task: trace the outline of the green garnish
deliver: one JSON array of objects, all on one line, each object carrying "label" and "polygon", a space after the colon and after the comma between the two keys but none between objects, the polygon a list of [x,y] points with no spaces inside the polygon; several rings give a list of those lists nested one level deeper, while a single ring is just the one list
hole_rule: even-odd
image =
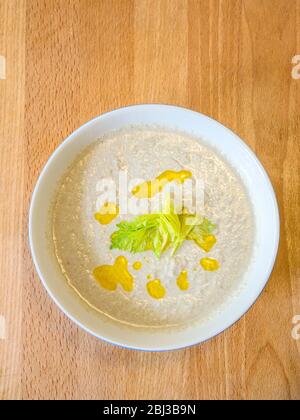
[{"label": "green garnish", "polygon": [[198,225],[196,225],[189,235],[189,239],[197,240],[202,237],[208,236],[213,234],[214,230],[216,229],[216,225],[209,221],[208,219],[204,218],[202,223]]},{"label": "green garnish", "polygon": [[194,240],[199,246],[205,237],[212,234],[216,226],[207,219],[200,216],[185,214],[180,215],[176,214],[173,204],[169,204],[167,213],[154,214],[139,216],[130,222],[123,222],[117,225],[119,229],[111,235],[111,249],[116,249],[130,252],[131,253],[138,253],[152,250],[158,258],[171,247],[173,256],[178,251],[186,240]]}]

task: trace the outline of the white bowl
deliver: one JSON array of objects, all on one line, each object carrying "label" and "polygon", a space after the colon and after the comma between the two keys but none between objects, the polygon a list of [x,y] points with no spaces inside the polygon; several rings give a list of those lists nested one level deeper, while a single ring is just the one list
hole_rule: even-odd
[{"label": "white bowl", "polygon": [[[133,349],[154,351],[173,350],[201,343],[219,334],[232,325],[246,313],[264,289],[272,270],[278,249],[280,225],[278,207],[271,183],[263,167],[254,154],[238,136],[211,118],[184,108],[162,105],[137,105],[116,110],[102,115],[82,126],[67,138],[55,151],[41,173],[33,194],[29,218],[29,236],[32,255],[36,269],[43,284],[52,298],[64,313],[87,332],[110,343]],[[240,174],[252,201],[256,223],[256,239],[253,259],[245,275],[246,286],[242,291],[224,311],[205,323],[194,323],[178,330],[161,328],[149,329],[125,326],[104,316],[102,317],[81,301],[77,294],[68,285],[55,259],[46,233],[49,225],[49,211],[55,189],[60,178],[80,151],[108,131],[132,125],[153,124],[179,130],[203,138],[211,145],[220,151]]]}]

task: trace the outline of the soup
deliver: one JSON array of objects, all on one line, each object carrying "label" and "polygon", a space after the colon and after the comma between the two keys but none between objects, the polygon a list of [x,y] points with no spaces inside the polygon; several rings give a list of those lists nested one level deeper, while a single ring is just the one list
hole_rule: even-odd
[{"label": "soup", "polygon": [[[179,326],[197,320],[211,318],[235,297],[243,286],[243,278],[250,261],[254,244],[255,230],[252,207],[244,186],[239,176],[226,160],[202,140],[194,138],[186,134],[157,127],[129,127],[120,131],[111,132],[98,139],[81,153],[69,168],[58,186],[51,216],[53,239],[57,260],[68,283],[88,305],[114,319],[127,324],[144,327]],[[201,205],[195,207],[195,185],[202,186]],[[190,188],[188,198],[178,205],[178,198],[189,183]],[[119,193],[126,177],[127,183],[126,200]],[[105,192],[104,186],[111,186],[109,193]]]}]

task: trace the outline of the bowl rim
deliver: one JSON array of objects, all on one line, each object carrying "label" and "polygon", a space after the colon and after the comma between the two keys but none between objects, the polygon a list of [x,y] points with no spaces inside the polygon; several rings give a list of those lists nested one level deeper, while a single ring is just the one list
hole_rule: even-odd
[{"label": "bowl rim", "polygon": [[[62,312],[79,327],[96,338],[112,345],[127,349],[148,352],[157,352],[174,351],[192,347],[201,344],[205,343],[220,335],[240,321],[250,310],[255,304],[263,292],[273,271],[278,253],[280,238],[280,217],[279,208],[274,188],[267,171],[262,164],[252,149],[232,130],[210,116],[183,106],[161,103],[139,103],[117,108],[103,113],[86,122],[76,129],[63,140],[53,151],[41,170],[34,187],[29,207],[28,232],[29,246],[34,266],[40,280],[50,297]],[[208,338],[204,340],[197,338],[190,344],[174,345],[166,345],[155,348],[143,347],[125,344],[116,340],[112,340],[94,331],[69,312],[54,294],[48,285],[40,267],[36,253],[33,238],[33,213],[40,187],[43,179],[56,156],[61,153],[66,146],[75,139],[79,133],[109,114],[116,114],[125,110],[141,107],[148,108],[161,107],[171,110],[187,111],[190,113],[203,117],[217,126],[228,132],[251,157],[255,161],[263,176],[272,198],[272,204],[275,218],[274,235],[274,245],[272,251],[272,258],[270,258],[268,268],[264,277],[263,281],[261,281],[262,286],[251,304],[247,308],[243,309],[242,313],[233,321],[228,321],[215,333],[211,334]]]}]

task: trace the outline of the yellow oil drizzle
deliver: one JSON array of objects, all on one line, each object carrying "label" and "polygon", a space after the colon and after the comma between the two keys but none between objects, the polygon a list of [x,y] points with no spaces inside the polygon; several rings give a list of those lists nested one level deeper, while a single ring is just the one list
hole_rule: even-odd
[{"label": "yellow oil drizzle", "polygon": [[183,291],[188,290],[189,287],[188,274],[186,271],[184,271],[178,276],[177,281],[177,286]]},{"label": "yellow oil drizzle", "polygon": [[194,240],[198,246],[202,249],[207,252],[211,252],[210,251],[216,243],[217,241],[216,237],[213,235],[206,235],[201,238],[197,239]]},{"label": "yellow oil drizzle", "polygon": [[147,283],[147,290],[150,296],[154,298],[155,299],[161,299],[165,296],[166,292],[165,288],[164,287],[159,279],[155,279]]},{"label": "yellow oil drizzle", "polygon": [[133,268],[138,271],[139,270],[142,268],[142,263],[138,261],[133,264]]},{"label": "yellow oil drizzle", "polygon": [[192,178],[192,173],[189,171],[182,170],[184,171],[166,171],[153,180],[141,184],[137,186],[133,189],[132,194],[138,198],[151,198],[162,191],[165,186],[169,183],[176,181],[180,183],[184,183],[186,179]]},{"label": "yellow oil drizzle", "polygon": [[118,283],[122,286],[125,291],[130,292],[134,289],[134,280],[133,276],[129,273],[128,268],[128,262],[126,258],[121,256],[117,258],[114,265],[105,265],[97,267],[93,272],[93,274],[97,282],[104,288],[108,290],[113,291],[117,289]]},{"label": "yellow oil drizzle", "polygon": [[110,224],[119,214],[119,208],[116,204],[112,203],[105,203],[101,208],[99,212],[95,213],[95,218],[100,224],[105,225]]},{"label": "yellow oil drizzle", "polygon": [[200,260],[200,264],[203,268],[204,270],[209,271],[215,271],[219,269],[220,267],[220,265],[218,261],[214,259],[210,258],[204,258]]}]

